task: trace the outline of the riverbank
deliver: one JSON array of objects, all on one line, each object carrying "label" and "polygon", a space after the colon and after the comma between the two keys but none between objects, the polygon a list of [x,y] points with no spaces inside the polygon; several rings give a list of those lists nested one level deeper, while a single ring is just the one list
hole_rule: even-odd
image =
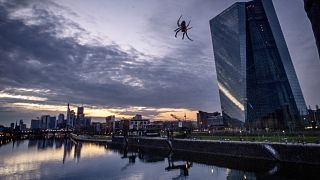
[{"label": "riverbank", "polygon": [[169,140],[165,138],[139,137],[130,137],[126,138],[118,136],[111,139],[113,140],[105,139],[95,139],[79,136],[72,135],[71,137],[75,140],[93,142],[104,142],[113,144],[117,144],[125,146],[129,145],[130,146],[153,148],[177,152],[185,152],[203,154],[222,156],[237,158],[263,160],[275,162],[305,164],[320,166],[320,145],[316,144],[297,144],[281,143],[259,142],[233,141],[202,140],[178,139]]},{"label": "riverbank", "polygon": [[81,135],[77,135],[72,133],[71,132],[70,137],[73,139],[77,141],[90,142],[98,142],[111,143],[112,141],[111,136],[100,136],[94,135],[96,136]]},{"label": "riverbank", "polygon": [[260,142],[269,142],[290,143],[311,143],[320,144],[320,136],[319,132],[310,133],[304,132],[306,133],[285,133],[281,132],[275,133],[263,133],[259,134],[237,133],[231,134],[233,133],[215,133],[217,134],[203,132],[199,132],[197,133],[193,133],[192,132],[191,137],[202,140],[221,140],[241,141]]},{"label": "riverbank", "polygon": [[[216,179],[220,180],[233,179],[275,179],[279,180],[296,179],[317,179],[318,170],[318,166],[310,166],[303,164],[295,164],[291,166],[276,162],[242,158],[234,158],[223,156],[218,156],[207,154],[174,151],[162,150],[155,148],[147,148],[139,146],[123,146],[123,144],[82,142],[65,137],[53,138],[38,137],[24,140],[12,140],[10,143],[0,146],[0,153],[2,158],[0,158],[0,168],[7,170],[0,174],[0,179],[129,179],[133,177],[138,178],[142,177],[145,179]],[[39,166],[39,157],[41,161],[41,166]]]}]

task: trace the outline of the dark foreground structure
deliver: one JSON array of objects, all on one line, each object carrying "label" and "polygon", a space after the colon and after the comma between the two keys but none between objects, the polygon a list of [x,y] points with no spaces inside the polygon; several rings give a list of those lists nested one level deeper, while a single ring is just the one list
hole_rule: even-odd
[{"label": "dark foreground structure", "polygon": [[288,129],[290,130],[302,128],[304,123],[301,119],[301,115],[306,113],[306,105],[288,49],[278,20],[271,0],[254,0],[253,1],[236,3],[211,20],[210,24],[216,67],[222,112],[224,121],[239,120],[245,123],[247,128],[252,129]]},{"label": "dark foreground structure", "polygon": [[305,10],[309,18],[312,25],[313,30],[317,46],[318,50],[319,58],[320,56],[320,20],[320,1],[318,0],[304,0],[304,2]]}]

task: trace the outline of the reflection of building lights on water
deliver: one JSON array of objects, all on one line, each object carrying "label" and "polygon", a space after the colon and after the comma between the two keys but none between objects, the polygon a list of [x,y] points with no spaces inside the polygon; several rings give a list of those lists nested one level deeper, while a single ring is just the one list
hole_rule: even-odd
[{"label": "reflection of building lights on water", "polygon": [[247,179],[246,175],[244,175],[244,179]]},{"label": "reflection of building lights on water", "polygon": [[211,173],[213,173],[213,169],[211,169]]}]

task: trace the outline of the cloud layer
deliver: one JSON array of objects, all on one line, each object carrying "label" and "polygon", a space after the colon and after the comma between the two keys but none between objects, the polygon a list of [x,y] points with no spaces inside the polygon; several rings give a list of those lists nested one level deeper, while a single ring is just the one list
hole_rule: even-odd
[{"label": "cloud layer", "polygon": [[[142,53],[131,47],[126,51],[115,43],[104,44],[76,23],[67,18],[52,11],[52,9],[59,9],[65,11],[62,7],[49,1],[40,2],[34,1],[3,1],[0,6],[0,91],[0,99],[2,111],[2,119],[9,121],[12,116],[6,116],[8,108],[16,112],[17,117],[23,118],[23,112],[37,111],[37,103],[39,112],[48,110],[45,105],[53,106],[63,106],[67,103],[76,104],[84,104],[90,107],[115,110],[106,111],[105,117],[112,112],[125,115],[123,109],[134,109],[128,113],[133,115],[136,111],[151,117],[180,108],[186,111],[202,109],[213,103],[204,101],[218,100],[212,98],[213,76],[213,66],[209,71],[200,65],[202,53],[194,50],[181,52],[175,55],[169,54],[158,57]],[[140,111],[135,107],[148,107],[152,109]],[[161,108],[167,108],[167,110],[159,110]],[[62,110],[57,107],[57,111]]]},{"label": "cloud layer", "polygon": [[[171,1],[143,0],[138,2],[128,1],[88,1],[56,0],[0,0],[0,124],[8,124],[14,120],[24,119],[28,122],[30,118],[44,114],[55,115],[66,110],[66,103],[72,104],[74,109],[78,105],[85,104],[87,115],[101,117],[113,114],[120,116],[129,116],[139,113],[150,118],[163,119],[170,119],[170,113],[174,113],[182,117],[187,112],[187,117],[194,118],[196,110],[215,111],[220,109],[209,25],[209,20],[235,2],[236,0],[213,1],[183,0]],[[320,80],[319,61],[310,24],[303,9],[303,3],[299,0],[286,1],[280,0],[274,3],[307,104],[316,105],[320,100],[316,89],[320,89]],[[189,34],[194,42],[174,38],[174,31],[176,24],[176,20],[182,13],[185,20],[190,20],[193,27]]]}]

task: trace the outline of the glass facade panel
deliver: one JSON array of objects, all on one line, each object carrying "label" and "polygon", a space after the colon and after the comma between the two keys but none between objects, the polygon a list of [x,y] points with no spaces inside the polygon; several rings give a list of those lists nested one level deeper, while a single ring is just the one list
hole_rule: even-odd
[{"label": "glass facade panel", "polygon": [[301,89],[295,70],[288,50],[278,19],[276,15],[275,9],[274,9],[272,1],[266,0],[256,0],[253,2],[258,2],[262,3],[273,35],[281,60],[293,94],[293,97],[289,97],[291,98],[295,101],[298,111],[303,114],[306,114],[306,109],[307,109],[306,105]]},{"label": "glass facade panel", "polygon": [[243,21],[244,19],[239,17],[245,17],[244,3],[237,3],[209,22],[210,24],[212,36],[217,74],[222,113],[223,113],[224,119],[229,118],[245,121],[244,101],[245,97],[245,83],[246,85],[245,76],[245,47],[242,47],[245,41],[245,29]]}]

